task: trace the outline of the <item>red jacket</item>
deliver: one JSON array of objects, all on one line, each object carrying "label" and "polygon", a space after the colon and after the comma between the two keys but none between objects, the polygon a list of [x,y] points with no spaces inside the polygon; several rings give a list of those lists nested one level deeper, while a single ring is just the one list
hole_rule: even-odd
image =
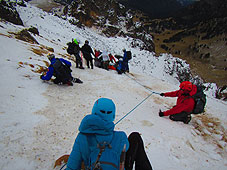
[{"label": "red jacket", "polygon": [[189,97],[195,95],[197,91],[197,89],[196,85],[193,85],[193,89],[192,90],[189,94],[189,96],[188,96],[184,95],[183,96],[183,91],[181,90],[179,90],[171,92],[164,93],[164,96],[167,97],[178,97],[177,100],[177,102],[175,106],[171,109],[164,112],[163,112],[165,117],[166,116],[180,113],[184,111],[185,112],[192,112],[194,108],[195,103],[193,98],[191,97]]},{"label": "red jacket", "polygon": [[[116,61],[113,55],[109,54],[109,56],[110,60],[113,64],[115,61],[116,64]],[[113,62],[113,61],[114,61],[114,62]]]}]

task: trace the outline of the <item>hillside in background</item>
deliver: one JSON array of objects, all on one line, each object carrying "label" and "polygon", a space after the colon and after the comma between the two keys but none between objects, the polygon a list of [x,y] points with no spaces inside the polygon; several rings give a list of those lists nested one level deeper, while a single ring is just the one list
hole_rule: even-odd
[{"label": "hillside in background", "polygon": [[[213,0],[204,0],[196,1],[189,5],[185,5],[183,9],[175,12],[173,17],[158,19],[152,19],[142,11],[133,9],[130,9],[129,5],[124,6],[116,1],[108,0],[102,0],[90,1],[82,0],[78,1],[60,0],[50,1],[52,0],[43,0],[43,1],[52,3],[44,3],[43,9],[51,12],[57,16],[68,20],[73,24],[79,27],[88,27],[94,29],[101,34],[110,37],[118,36],[125,37],[132,37],[131,47],[138,47],[142,50],[144,49],[151,52],[155,52],[157,56],[162,53],[168,53],[180,58],[185,59],[191,66],[192,72],[194,76],[198,75],[203,78],[204,82],[214,82],[221,88],[226,86],[227,76],[227,50],[226,29],[227,25],[226,12],[226,1],[224,0],[217,1]],[[157,1],[153,0],[146,3],[159,3],[156,5],[148,5],[159,9],[164,9],[165,1]],[[33,0],[30,2],[38,6],[42,5],[41,1]],[[146,1],[123,1],[129,3],[129,2],[145,4]],[[183,4],[190,1],[180,1],[171,4],[173,5],[180,2]],[[57,1],[59,5],[55,5]],[[139,39],[142,43],[138,43]]]},{"label": "hillside in background", "polygon": [[130,8],[134,9],[139,10],[146,14],[151,18],[161,18],[170,16],[177,11],[182,8],[183,8],[183,6],[179,1],[175,0],[139,0],[141,1],[135,0],[119,0],[119,2]]},{"label": "hillside in background", "polygon": [[223,86],[227,84],[227,39],[226,37],[227,33],[226,29],[227,25],[227,1],[223,0],[218,1],[212,0],[202,0],[189,6],[185,9],[175,14],[175,17],[162,20],[154,20],[149,23],[148,24],[152,31],[154,36],[155,48],[157,53],[161,53],[165,52],[173,54],[173,55],[187,60],[188,63],[191,64],[191,68],[202,77],[205,81],[210,82],[216,82],[219,86]]}]

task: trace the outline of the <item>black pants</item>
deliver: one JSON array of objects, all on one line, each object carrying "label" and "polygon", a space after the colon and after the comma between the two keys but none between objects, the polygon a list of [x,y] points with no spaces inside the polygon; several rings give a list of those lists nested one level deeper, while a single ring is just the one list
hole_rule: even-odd
[{"label": "black pants", "polygon": [[191,117],[190,113],[184,112],[182,112],[177,114],[171,115],[170,114],[169,118],[174,121],[181,121],[185,123],[186,124],[188,124],[190,122],[191,118]]},{"label": "black pants", "polygon": [[128,138],[130,146],[129,147],[128,151],[126,152],[125,169],[126,170],[132,170],[134,162],[135,162],[135,170],[152,170],[152,166],[151,165],[144,149],[144,146],[143,141],[139,133],[138,132],[134,132],[130,134]]},{"label": "black pants", "polygon": [[78,54],[74,54],[76,59],[76,68],[81,67],[82,67],[82,60],[79,54],[78,52]]},{"label": "black pants", "polygon": [[72,78],[65,79],[64,77],[64,79],[58,76],[53,80],[54,84],[60,84],[58,83],[66,84],[71,81],[72,81]]},{"label": "black pants", "polygon": [[93,69],[93,60],[90,56],[90,58],[85,58],[86,60],[87,66],[89,69],[91,65],[91,69]]}]

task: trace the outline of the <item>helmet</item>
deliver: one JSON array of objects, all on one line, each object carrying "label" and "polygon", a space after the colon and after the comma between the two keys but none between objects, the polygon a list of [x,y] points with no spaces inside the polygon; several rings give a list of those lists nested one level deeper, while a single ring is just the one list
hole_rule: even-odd
[{"label": "helmet", "polygon": [[106,121],[113,122],[115,118],[115,111],[116,111],[114,102],[110,99],[106,98],[101,98],[99,99],[95,102],[93,107],[92,110],[92,114],[98,115],[99,116],[104,120]]},{"label": "helmet", "polygon": [[73,42],[78,45],[80,43],[75,39],[74,38]]},{"label": "helmet", "polygon": [[89,41],[87,40],[86,39],[85,44],[89,44]]},{"label": "helmet", "polygon": [[48,54],[47,56],[49,60],[53,60],[51,59],[55,58],[55,55],[52,53],[48,53]]},{"label": "helmet", "polygon": [[179,89],[188,90],[186,91],[191,91],[193,86],[191,82],[187,81],[185,81],[181,83],[179,87],[181,88]]}]

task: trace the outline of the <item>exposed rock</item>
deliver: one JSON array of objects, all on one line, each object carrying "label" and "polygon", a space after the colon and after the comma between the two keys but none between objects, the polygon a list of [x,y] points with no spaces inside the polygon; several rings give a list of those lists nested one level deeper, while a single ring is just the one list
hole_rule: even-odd
[{"label": "exposed rock", "polygon": [[102,32],[106,35],[110,37],[112,37],[119,33],[120,29],[116,27],[112,26],[106,26],[108,27],[104,30]]},{"label": "exposed rock", "polygon": [[4,1],[6,0],[1,0],[0,3],[0,18],[1,18],[7,21],[17,25],[23,25],[23,23],[17,11],[16,12],[16,8],[13,5],[15,4]]},{"label": "exposed rock", "polygon": [[227,85],[224,86],[219,88],[218,89],[216,92],[216,98],[225,100],[226,102],[227,100]]},{"label": "exposed rock", "polygon": [[39,33],[38,29],[32,26],[32,27],[29,28],[28,31],[34,34],[39,35]]},{"label": "exposed rock", "polygon": [[[128,36],[142,40],[145,43],[141,49],[145,49],[149,51],[154,51],[155,49],[153,41],[152,36],[149,31],[143,23],[144,18],[141,12],[137,11],[132,11],[120,4],[114,0],[104,0],[106,1],[101,0],[91,1],[82,0],[78,1],[74,1],[69,5],[64,8],[64,13],[75,18],[75,20],[71,21],[73,24],[82,26],[83,25],[89,27],[95,27],[100,30],[107,36]],[[134,45],[137,43],[133,44]]]},{"label": "exposed rock", "polygon": [[33,36],[31,36],[31,34],[27,31],[29,30],[24,29],[23,30],[17,33],[15,37],[18,39],[22,40],[23,41],[35,44],[39,44]]}]

